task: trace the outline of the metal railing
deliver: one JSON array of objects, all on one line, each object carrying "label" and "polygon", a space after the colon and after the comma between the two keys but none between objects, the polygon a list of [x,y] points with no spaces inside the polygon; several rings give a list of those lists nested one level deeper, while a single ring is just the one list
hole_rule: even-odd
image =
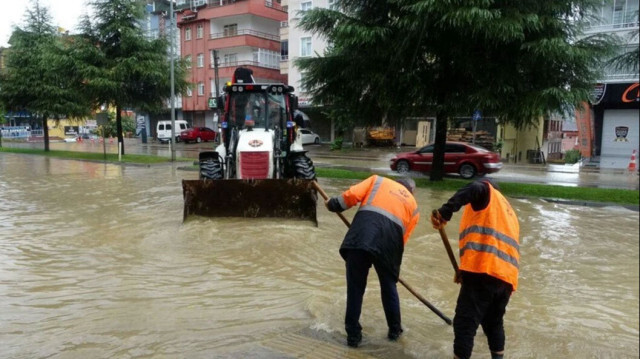
[{"label": "metal railing", "polygon": [[264,63],[253,61],[243,60],[245,61],[233,61],[223,62],[218,65],[220,68],[225,67],[251,66],[261,67],[265,68],[274,69],[280,69],[279,64],[276,64],[272,65]]},{"label": "metal railing", "polygon": [[236,36],[245,35],[249,35],[267,39],[276,41],[280,41],[280,37],[279,35],[267,33],[250,29],[241,29],[234,31],[227,31],[219,33],[214,33],[210,34],[210,39],[216,39]]},{"label": "metal railing", "polygon": [[636,21],[624,23],[608,24],[590,26],[585,29],[585,33],[589,34],[603,32],[607,31],[622,30],[631,30],[640,26],[640,22],[636,20]]}]

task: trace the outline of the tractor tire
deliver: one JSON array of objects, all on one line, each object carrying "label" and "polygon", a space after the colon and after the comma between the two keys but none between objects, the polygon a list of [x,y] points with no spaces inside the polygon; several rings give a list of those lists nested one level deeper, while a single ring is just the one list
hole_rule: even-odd
[{"label": "tractor tire", "polygon": [[286,176],[290,178],[309,179],[316,179],[315,168],[311,159],[307,157],[303,152],[299,154],[294,154],[290,161],[289,171],[287,171],[290,176]]},{"label": "tractor tire", "polygon": [[217,152],[202,152],[200,155],[199,168],[200,166],[200,179],[207,179],[216,180],[224,178],[224,172],[222,163],[219,158]]}]

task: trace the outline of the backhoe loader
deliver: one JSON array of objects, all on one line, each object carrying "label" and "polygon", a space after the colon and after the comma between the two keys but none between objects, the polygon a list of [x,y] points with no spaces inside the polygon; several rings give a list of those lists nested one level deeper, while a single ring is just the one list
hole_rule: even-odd
[{"label": "backhoe loader", "polygon": [[294,87],[279,83],[254,83],[251,69],[237,68],[231,81],[225,85],[223,95],[217,101],[224,104],[221,127],[222,143],[214,150],[199,153],[199,180],[183,180],[184,220],[193,215],[209,217],[277,217],[307,219],[317,224],[316,211],[317,194],[312,184],[316,177],[314,165],[303,148],[299,129],[305,124],[297,109],[297,98],[293,93]]}]

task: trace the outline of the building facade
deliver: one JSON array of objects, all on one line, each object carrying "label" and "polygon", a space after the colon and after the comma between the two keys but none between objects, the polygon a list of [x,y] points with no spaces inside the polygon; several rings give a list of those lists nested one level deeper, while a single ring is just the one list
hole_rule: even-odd
[{"label": "building facade", "polygon": [[192,84],[182,98],[182,109],[184,117],[192,126],[204,126],[217,129],[218,123],[218,111],[208,108],[209,99],[221,95],[225,83],[231,80],[234,70],[238,67],[246,67],[252,69],[255,82],[276,82],[287,83],[287,76],[280,73],[280,31],[281,23],[287,20],[287,12],[277,0],[184,0],[177,2],[177,25],[180,32],[181,56],[186,62],[189,70],[188,81]]},{"label": "building facade", "polygon": [[[633,151],[639,149],[640,117],[640,93],[637,61],[635,68],[611,65],[604,69],[604,76],[595,87],[593,100],[576,113],[576,119],[579,135],[579,144],[583,157],[588,158],[594,165],[604,169],[625,169],[629,164]],[[622,41],[618,53],[622,54],[638,49],[639,43],[639,20],[638,16],[639,4],[638,0],[614,0],[604,2],[596,14],[598,20],[593,22],[586,30],[586,34],[603,33],[616,34]]]}]

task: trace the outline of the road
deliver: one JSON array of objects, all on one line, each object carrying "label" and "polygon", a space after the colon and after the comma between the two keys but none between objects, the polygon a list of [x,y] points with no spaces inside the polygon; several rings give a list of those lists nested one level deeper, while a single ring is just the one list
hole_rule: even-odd
[{"label": "road", "polygon": [[[505,163],[503,169],[497,173],[488,176],[499,181],[522,183],[534,183],[575,187],[589,187],[640,190],[638,172],[634,172],[607,170],[585,171],[576,166],[531,164],[519,164]],[[408,147],[398,149],[394,147],[380,148],[372,148],[346,149],[339,151],[331,151],[329,143],[319,145],[306,145],[305,148],[316,167],[330,167],[375,172],[385,174],[394,174],[389,168],[389,161],[396,153],[410,151],[414,148]],[[131,154],[145,154],[171,157],[171,149],[169,145],[150,141],[144,145],[139,138],[126,138],[125,143],[125,152]],[[86,141],[82,143],[74,143],[54,142],[50,143],[50,149],[55,150],[85,151],[100,152],[117,153],[117,143],[107,143],[105,147],[101,143]],[[177,158],[192,158],[196,161],[201,151],[213,150],[218,143],[209,143],[194,144],[177,143],[175,152]],[[21,147],[42,148],[43,143],[21,143],[4,141],[3,145],[9,147]],[[428,175],[420,173],[411,173],[415,177],[427,177]]]}]

